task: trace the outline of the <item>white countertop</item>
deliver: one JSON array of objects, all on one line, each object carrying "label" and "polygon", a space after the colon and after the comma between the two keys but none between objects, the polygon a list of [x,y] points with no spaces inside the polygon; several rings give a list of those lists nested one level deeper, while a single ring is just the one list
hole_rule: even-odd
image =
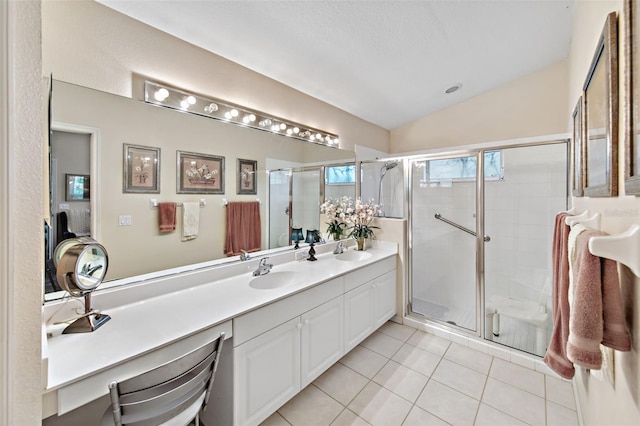
[{"label": "white countertop", "polygon": [[[242,314],[388,257],[396,255],[398,246],[393,243],[375,242],[376,247],[367,250],[371,257],[358,261],[338,261],[331,252],[317,255],[318,260],[312,263],[306,260],[275,264],[271,272],[291,271],[297,274],[293,283],[287,286],[271,289],[253,289],[248,283],[254,278],[250,272],[230,277],[214,280],[210,282],[105,309],[105,313],[111,316],[111,320],[92,333],[66,334],[48,338],[42,351],[48,355],[48,375],[46,379],[46,392],[60,388],[144,354],[151,352],[184,338],[232,319]],[[94,298],[94,307],[101,308],[98,296]],[[126,301],[127,287],[120,290]]]}]

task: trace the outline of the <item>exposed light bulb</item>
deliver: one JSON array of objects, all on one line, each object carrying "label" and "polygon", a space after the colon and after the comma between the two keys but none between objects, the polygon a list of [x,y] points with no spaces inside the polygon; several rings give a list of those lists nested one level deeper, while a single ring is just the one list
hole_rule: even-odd
[{"label": "exposed light bulb", "polygon": [[294,127],[293,129],[293,133],[298,134],[300,130],[298,127]]},{"label": "exposed light bulb", "polygon": [[255,114],[250,114],[249,117],[249,121],[251,122],[255,122],[256,118]]},{"label": "exposed light bulb", "polygon": [[194,105],[196,102],[196,98],[194,96],[190,95],[187,97],[187,101],[189,105]]},{"label": "exposed light bulb", "polygon": [[250,120],[249,116],[244,116],[242,119],[243,123],[247,124],[251,121]]},{"label": "exposed light bulb", "polygon": [[315,135],[316,139],[322,140],[322,135],[319,133],[318,133]]},{"label": "exposed light bulb", "polygon": [[238,110],[234,109],[233,108],[230,112],[232,117],[237,117],[239,114]]},{"label": "exposed light bulb", "polygon": [[291,135],[293,134],[293,130],[291,129],[287,129],[287,135]]},{"label": "exposed light bulb", "polygon": [[286,124],[282,123],[281,122],[280,127],[281,130],[285,130],[287,128]]},{"label": "exposed light bulb", "polygon": [[166,99],[169,95],[169,91],[165,88],[161,88],[154,93],[154,97],[156,100],[161,102],[162,101]]},{"label": "exposed light bulb", "polygon": [[233,117],[231,112],[227,111],[226,113],[225,111],[224,117],[227,119],[231,119]]},{"label": "exposed light bulb", "polygon": [[210,104],[204,108],[204,111],[208,113],[212,113],[218,110],[218,105],[214,103],[212,103]]},{"label": "exposed light bulb", "polygon": [[189,104],[187,100],[185,99],[184,99],[180,102],[180,106],[184,109],[188,109],[189,108]]}]

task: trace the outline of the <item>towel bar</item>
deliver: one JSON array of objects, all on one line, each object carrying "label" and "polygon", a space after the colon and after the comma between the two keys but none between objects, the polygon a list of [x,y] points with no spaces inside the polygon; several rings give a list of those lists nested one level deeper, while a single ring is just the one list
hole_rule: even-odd
[{"label": "towel bar", "polygon": [[628,230],[620,234],[603,236],[592,237],[589,241],[589,251],[596,256],[608,258],[624,264],[637,276],[640,277],[640,225],[634,223]]},{"label": "towel bar", "polygon": [[573,216],[569,216],[565,219],[565,223],[569,226],[573,226],[577,224],[581,224],[585,226],[596,230],[600,230],[601,226],[601,217],[600,213],[596,213],[590,216],[589,210],[587,210],[579,215]]},{"label": "towel bar", "polygon": [[[150,199],[150,207],[153,208],[157,208],[158,204],[158,200],[156,199]],[[199,201],[199,206],[202,208],[206,206],[206,199],[202,198]],[[183,204],[182,202],[178,202],[177,205],[178,206],[182,206]]]},{"label": "towel bar", "polygon": [[[229,202],[225,197],[223,200],[222,198],[222,204],[223,206],[227,206]],[[255,198],[257,199],[254,201],[256,201],[260,204],[261,204],[261,200],[259,198]]]}]

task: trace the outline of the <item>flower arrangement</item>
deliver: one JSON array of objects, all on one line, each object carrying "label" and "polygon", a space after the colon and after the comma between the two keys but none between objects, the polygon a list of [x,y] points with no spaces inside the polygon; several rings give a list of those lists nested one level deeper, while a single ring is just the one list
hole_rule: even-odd
[{"label": "flower arrangement", "polygon": [[379,211],[379,205],[375,205],[372,199],[364,203],[360,198],[356,198],[353,209],[346,218],[346,221],[350,230],[349,236],[359,240],[361,239],[374,237],[374,233],[373,229],[379,228],[371,225],[371,224]]},{"label": "flower arrangement", "polygon": [[352,208],[353,201],[348,197],[344,196],[335,200],[331,198],[321,205],[321,213],[325,214],[330,218],[330,222],[327,222],[327,233],[333,235],[334,239],[337,240],[343,235],[347,225],[344,221],[349,213],[347,213],[348,209]]},{"label": "flower arrangement", "polygon": [[364,239],[374,237],[374,233],[373,229],[378,229],[371,224],[379,211],[379,206],[374,204],[372,199],[364,203],[359,197],[354,201],[349,197],[345,196],[336,200],[330,199],[321,205],[321,212],[325,214],[332,219],[328,224],[327,232],[337,235],[342,235],[346,229],[349,231],[348,236],[358,240],[359,246],[364,243]]}]

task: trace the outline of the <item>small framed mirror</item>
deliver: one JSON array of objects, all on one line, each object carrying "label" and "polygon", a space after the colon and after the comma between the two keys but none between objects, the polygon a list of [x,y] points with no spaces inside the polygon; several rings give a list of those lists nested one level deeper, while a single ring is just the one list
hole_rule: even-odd
[{"label": "small framed mirror", "polygon": [[572,194],[577,197],[583,196],[584,180],[584,176],[583,172],[584,166],[582,162],[584,157],[583,152],[582,134],[583,128],[583,99],[581,95],[574,109],[572,116],[572,136],[571,153],[572,187]]},{"label": "small framed mirror", "polygon": [[90,175],[65,174],[66,186],[66,201],[86,201],[90,200]]},{"label": "small framed mirror", "polygon": [[617,14],[613,12],[608,15],[595,52],[583,89],[583,97],[584,119],[582,139],[584,157],[584,196],[601,197],[617,195],[617,162],[618,103]]},{"label": "small framed mirror", "polygon": [[625,107],[625,149],[625,190],[627,195],[640,195],[640,20],[638,3],[632,0],[625,0],[623,11],[625,22],[625,88],[626,98],[624,103]]}]

